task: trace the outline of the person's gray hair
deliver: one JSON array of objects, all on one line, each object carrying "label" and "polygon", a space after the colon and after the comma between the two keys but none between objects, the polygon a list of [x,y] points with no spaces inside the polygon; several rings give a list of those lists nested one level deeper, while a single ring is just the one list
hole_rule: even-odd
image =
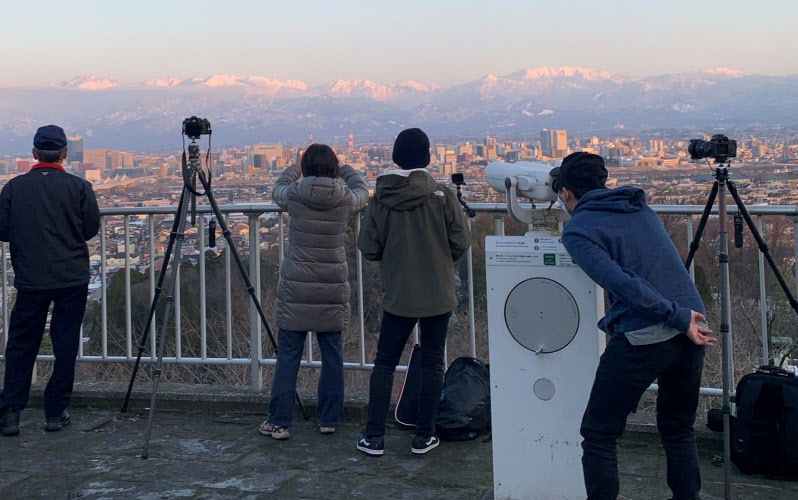
[{"label": "person's gray hair", "polygon": [[58,150],[42,150],[36,149],[37,156],[40,163],[58,163],[60,160],[65,148]]}]

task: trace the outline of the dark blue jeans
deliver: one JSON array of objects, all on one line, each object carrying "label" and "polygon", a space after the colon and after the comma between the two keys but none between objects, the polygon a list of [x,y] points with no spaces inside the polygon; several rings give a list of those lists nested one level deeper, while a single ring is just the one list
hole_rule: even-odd
[{"label": "dark blue jeans", "polygon": [[25,408],[29,398],[33,368],[42,340],[49,308],[53,304],[50,328],[50,334],[55,360],[52,374],[45,388],[45,413],[47,417],[56,417],[69,406],[73,387],[75,366],[80,342],[80,328],[83,320],[87,298],[87,284],[73,287],[36,291],[19,290],[9,323],[8,342],[5,353],[6,359],[5,381],[3,391],[0,395],[0,410]]},{"label": "dark blue jeans", "polygon": [[635,410],[646,388],[657,379],[659,386],[657,401],[657,425],[667,459],[667,483],[673,493],[673,500],[697,500],[701,485],[694,428],[704,357],[704,347],[694,345],[686,335],[681,334],[667,341],[650,345],[632,346],[623,335],[613,336],[601,358],[581,428],[583,455],[582,461],[588,500],[616,500],[619,490],[616,443],[623,433],[628,415]]},{"label": "dark blue jeans", "polygon": [[[276,368],[272,386],[268,421],[277,427],[292,427],[295,404],[297,376],[308,332],[279,330],[278,334],[278,350]],[[341,332],[323,332],[316,335],[321,352],[322,366],[318,386],[318,398],[317,415],[320,426],[335,427],[343,412],[344,383],[342,343]]]},{"label": "dark blue jeans", "polygon": [[435,436],[435,421],[440,403],[444,371],[444,355],[445,343],[451,312],[436,316],[419,318],[401,317],[383,310],[383,316],[374,367],[370,379],[369,407],[366,432],[368,436],[383,436],[385,432],[385,423],[391,397],[394,373],[415,324],[419,322],[421,353],[422,379],[417,422],[415,431],[417,435],[426,437]]}]

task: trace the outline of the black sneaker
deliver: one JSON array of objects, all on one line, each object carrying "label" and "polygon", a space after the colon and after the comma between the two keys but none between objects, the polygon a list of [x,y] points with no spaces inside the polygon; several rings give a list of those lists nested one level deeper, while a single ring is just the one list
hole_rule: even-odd
[{"label": "black sneaker", "polygon": [[17,436],[20,432],[19,424],[20,420],[20,410],[6,410],[0,417],[0,435],[5,436]]},{"label": "black sneaker", "polygon": [[55,417],[46,417],[46,426],[45,430],[48,432],[59,431],[68,426],[71,422],[70,414],[65,410],[59,416]]},{"label": "black sneaker", "polygon": [[384,438],[381,436],[375,436],[369,437],[364,433],[357,444],[357,449],[360,451],[372,456],[382,456],[384,453]]},{"label": "black sneaker", "polygon": [[418,435],[414,437],[411,450],[413,454],[424,454],[439,446],[440,442],[439,438],[432,436],[431,437],[419,436]]}]

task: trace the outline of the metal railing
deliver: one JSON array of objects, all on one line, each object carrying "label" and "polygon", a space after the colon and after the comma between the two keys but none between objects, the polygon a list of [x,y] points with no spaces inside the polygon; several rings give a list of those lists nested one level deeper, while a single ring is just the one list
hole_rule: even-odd
[{"label": "metal railing", "polygon": [[[98,301],[100,308],[101,324],[99,353],[84,353],[84,337],[80,345],[78,360],[82,362],[105,363],[129,363],[135,360],[132,310],[131,257],[131,218],[143,219],[142,229],[146,225],[145,237],[149,263],[145,268],[149,282],[149,301],[154,296],[156,279],[157,239],[156,217],[174,216],[174,206],[115,208],[102,208],[99,246],[99,288]],[[206,279],[205,230],[206,215],[212,212],[210,206],[198,206],[197,237],[201,250],[196,254],[199,271],[199,328],[200,346],[198,355],[183,356],[181,313],[180,274],[178,269],[175,300],[174,331],[167,332],[174,339],[174,352],[163,360],[167,364],[190,365],[227,365],[250,366],[251,385],[257,392],[263,389],[262,366],[275,365],[276,359],[262,356],[263,332],[257,312],[249,300],[249,353],[248,357],[234,356],[232,278],[230,251],[224,251],[225,356],[208,356],[208,320]],[[124,353],[109,354],[108,302],[109,272],[108,257],[109,225],[115,230],[121,229],[124,248],[124,266],[119,266],[116,258],[113,267],[124,272]],[[220,209],[229,223],[245,217],[248,231],[248,249],[259,248],[262,242],[259,230],[262,218],[277,218],[277,235],[278,259],[283,260],[285,237],[284,213],[274,204],[247,204],[243,205],[222,205]],[[346,370],[369,370],[374,366],[366,361],[366,349],[362,255],[358,249],[356,253],[358,342],[357,359],[343,362]],[[787,216],[793,223],[795,257],[798,261],[798,206],[750,206],[749,210],[761,229],[763,216]],[[487,353],[477,352],[473,279],[473,254],[470,248],[467,254],[468,284],[468,326],[470,355],[486,357]],[[660,215],[680,215],[685,217],[689,246],[693,233],[693,217],[701,214],[703,206],[660,205],[651,207]],[[2,242],[2,294],[3,348],[7,341],[9,290],[9,274],[7,244]],[[764,358],[767,364],[767,301],[765,283],[764,260],[760,252],[759,257],[760,316]],[[505,204],[469,204],[476,212],[489,214],[494,220],[494,235],[504,235]],[[260,252],[248,251],[249,273],[259,298],[261,293]],[[149,336],[149,356],[143,358],[143,363],[155,362],[156,324],[161,324],[153,320]],[[307,352],[300,366],[320,367],[322,363],[314,358],[312,342],[307,342]],[[701,393],[720,396],[720,388],[703,388]],[[39,355],[38,361],[53,361],[52,355]],[[360,214],[355,219],[356,232],[360,230]],[[729,206],[729,214],[736,214],[736,207]],[[145,255],[143,250],[136,253],[139,259]],[[397,371],[406,371],[406,366],[398,366]]]}]

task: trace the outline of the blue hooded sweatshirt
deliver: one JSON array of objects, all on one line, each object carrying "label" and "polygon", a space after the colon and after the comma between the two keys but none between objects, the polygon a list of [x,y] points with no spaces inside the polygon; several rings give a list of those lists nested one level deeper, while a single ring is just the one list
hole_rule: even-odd
[{"label": "blue hooded sweatshirt", "polygon": [[703,302],[673,243],[653,210],[647,206],[645,193],[636,187],[623,187],[612,190],[601,189],[588,192],[578,202],[563,232],[563,243],[575,263],[608,294],[609,306],[598,327],[611,336],[639,330],[661,323],[680,332],[686,332],[691,324],[691,310],[705,314]]}]

